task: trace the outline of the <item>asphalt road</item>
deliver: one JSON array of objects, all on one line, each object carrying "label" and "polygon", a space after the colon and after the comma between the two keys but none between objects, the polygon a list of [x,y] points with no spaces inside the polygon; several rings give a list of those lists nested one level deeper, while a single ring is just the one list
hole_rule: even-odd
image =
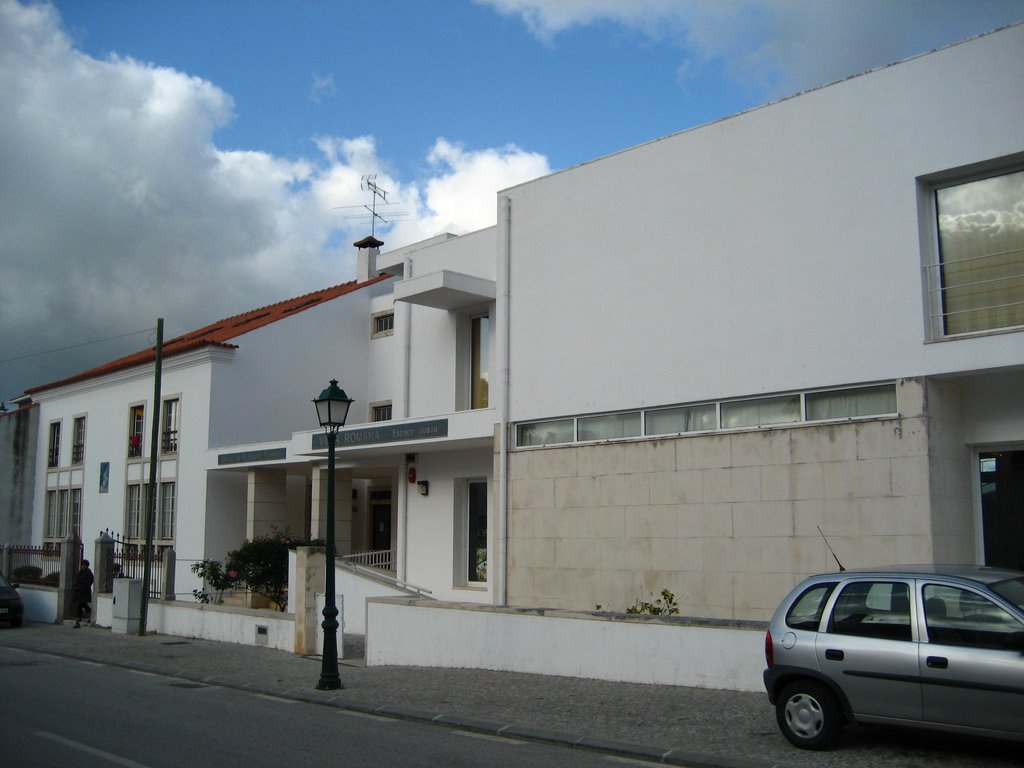
[{"label": "asphalt road", "polygon": [[335,709],[298,701],[23,650],[0,648],[0,687],[3,713],[0,717],[0,764],[14,768],[50,768],[54,766],[149,768],[204,765],[283,766],[420,767],[459,766],[608,768],[612,759],[597,753],[460,731]]}]

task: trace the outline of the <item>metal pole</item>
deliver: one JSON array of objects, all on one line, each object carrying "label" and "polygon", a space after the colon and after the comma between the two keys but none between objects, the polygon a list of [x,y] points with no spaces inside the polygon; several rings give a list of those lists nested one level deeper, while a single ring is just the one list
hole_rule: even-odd
[{"label": "metal pole", "polygon": [[326,548],[325,606],[323,610],[323,647],[321,675],[316,688],[320,690],[331,690],[343,688],[339,673],[337,645],[337,633],[339,625],[337,618],[339,612],[336,605],[335,584],[335,457],[337,430],[330,426],[327,433],[328,449],[328,471]]},{"label": "metal pole", "polygon": [[154,523],[155,519],[156,489],[158,463],[159,439],[162,362],[163,318],[158,318],[154,373],[154,392],[152,418],[149,487],[145,520],[146,535],[145,540],[143,578],[140,614],[139,637],[146,634],[149,595],[151,576]]}]

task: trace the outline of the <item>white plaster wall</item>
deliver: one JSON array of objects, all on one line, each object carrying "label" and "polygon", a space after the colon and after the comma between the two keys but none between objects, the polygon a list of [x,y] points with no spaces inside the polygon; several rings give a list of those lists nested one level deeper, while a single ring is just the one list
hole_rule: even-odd
[{"label": "white plaster wall", "polygon": [[1024,371],[1016,371],[965,378],[959,380],[963,404],[963,417],[966,441],[973,445],[992,446],[1024,443]]},{"label": "white plaster wall", "polygon": [[1004,62],[1024,60],[1024,25],[1015,27],[638,147],[503,192],[511,199],[511,419],[517,420],[1001,366],[1022,360],[1020,332],[925,345],[918,177],[1023,151],[1024,79]]},{"label": "white plaster wall", "polygon": [[24,622],[54,623],[57,619],[58,599],[58,591],[54,589],[49,589],[25,585],[21,585],[18,590],[24,606]]},{"label": "white plaster wall", "polygon": [[[288,438],[296,430],[317,428],[316,413],[311,401],[334,379],[358,403],[367,403],[367,365],[369,334],[370,288],[364,288],[258,329],[231,341],[239,346],[231,358],[215,366],[211,384],[210,447],[255,443]],[[365,420],[355,409],[353,417]]]},{"label": "white plaster wall", "polygon": [[[144,366],[134,370],[37,394],[35,400],[39,403],[41,439],[36,458],[36,484],[34,504],[33,541],[42,541],[47,487],[47,438],[50,421],[62,419],[61,464],[65,468],[70,461],[73,418],[79,415],[87,415],[87,427],[84,464],[79,468],[69,468],[66,472],[80,474],[83,492],[82,517],[82,538],[88,545],[106,528],[124,533],[126,469],[129,405],[143,402],[147,408],[143,451],[147,458],[150,452],[153,387],[153,366]],[[178,482],[178,512],[176,549],[183,557],[201,551],[206,484],[203,467],[207,433],[209,363],[207,355],[201,353],[171,358],[164,362],[161,397],[178,396],[181,402],[178,455],[172,461],[159,461],[159,480],[174,479]],[[108,493],[99,492],[100,462],[110,462]],[[136,470],[147,483],[150,466],[146,463]]]},{"label": "white plaster wall", "polygon": [[636,683],[691,686],[755,692],[762,691],[764,630],[693,626],[668,622],[628,621],[590,614],[551,611],[544,614],[464,607],[452,604],[433,606],[422,601],[375,599],[368,601],[367,664],[489,669],[527,673],[568,676]]},{"label": "white plaster wall", "polygon": [[408,597],[408,592],[371,578],[361,576],[344,567],[336,567],[336,594],[344,599],[338,603],[344,605],[344,615],[340,618],[343,622],[343,632],[351,634],[366,635],[367,602],[368,598],[387,597]]},{"label": "white plaster wall", "polygon": [[246,645],[263,645],[257,639],[257,627],[266,627],[267,648],[294,652],[294,618],[292,614],[208,605],[157,601],[150,601],[147,612],[147,630],[162,634]]},{"label": "white plaster wall", "polygon": [[422,496],[411,490],[409,497],[408,522],[408,541],[409,545],[406,581],[432,589],[432,597],[441,600],[455,600],[467,602],[491,602],[493,594],[493,580],[485,587],[463,587],[454,585],[455,565],[455,506],[457,502],[456,485],[460,480],[484,478],[488,480],[489,505],[491,510],[488,528],[489,539],[488,543],[490,563],[495,563],[497,526],[494,503],[495,486],[493,481],[491,451],[454,451],[419,454],[417,465],[417,481],[427,480],[430,484],[428,496]]}]

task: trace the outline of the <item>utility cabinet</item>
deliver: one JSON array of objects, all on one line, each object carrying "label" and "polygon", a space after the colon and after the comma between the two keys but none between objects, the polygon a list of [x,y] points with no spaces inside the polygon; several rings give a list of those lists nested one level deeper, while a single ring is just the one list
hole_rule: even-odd
[{"label": "utility cabinet", "polygon": [[118,578],[114,580],[111,632],[127,634],[125,633],[137,634],[140,628],[142,599],[142,581],[138,579]]}]

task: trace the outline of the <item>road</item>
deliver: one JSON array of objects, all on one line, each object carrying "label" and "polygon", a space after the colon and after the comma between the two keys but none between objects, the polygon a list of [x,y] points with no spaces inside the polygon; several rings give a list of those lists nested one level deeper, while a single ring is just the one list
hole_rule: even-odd
[{"label": "road", "polygon": [[590,752],[471,733],[350,712],[322,706],[0,646],[0,763],[11,768],[47,768],[72,765],[78,768],[168,768],[193,765],[298,766],[343,766],[355,768],[468,766],[552,768],[604,768],[624,761]]}]

